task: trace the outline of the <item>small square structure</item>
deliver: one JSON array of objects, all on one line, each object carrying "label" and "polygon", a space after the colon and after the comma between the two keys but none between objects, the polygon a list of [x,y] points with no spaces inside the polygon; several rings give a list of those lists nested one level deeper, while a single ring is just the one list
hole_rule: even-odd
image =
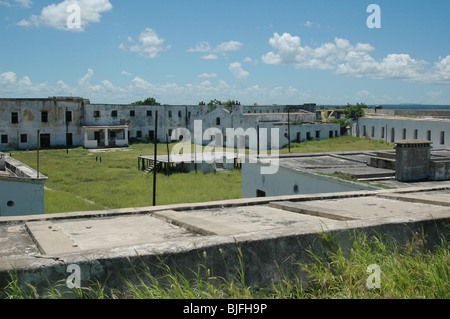
[{"label": "small square structure", "polygon": [[403,182],[411,182],[428,180],[430,177],[430,172],[429,168],[430,164],[430,153],[432,143],[428,140],[401,140],[396,143],[396,180]]}]

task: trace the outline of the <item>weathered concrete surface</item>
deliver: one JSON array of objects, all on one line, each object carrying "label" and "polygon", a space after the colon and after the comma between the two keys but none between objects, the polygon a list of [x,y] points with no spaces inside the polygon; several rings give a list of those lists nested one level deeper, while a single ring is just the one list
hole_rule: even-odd
[{"label": "weathered concrete surface", "polygon": [[155,277],[162,272],[156,265],[161,261],[180,270],[196,269],[201,262],[217,276],[225,276],[236,273],[240,266],[239,253],[243,256],[247,283],[253,286],[264,285],[280,279],[281,271],[287,275],[296,275],[301,279],[306,277],[297,265],[308,260],[307,249],[320,253],[322,248],[319,233],[328,231],[336,235],[343,247],[349,244],[349,230],[361,230],[383,234],[403,243],[423,231],[427,236],[427,242],[432,245],[450,222],[449,195],[450,185],[443,183],[438,186],[425,188],[411,187],[403,189],[273,197],[151,207],[10,218],[0,218],[0,286],[5,287],[11,271],[16,270],[23,284],[30,284],[40,289],[48,288],[48,283],[64,282],[70,274],[67,270],[68,265],[75,264],[81,266],[82,286],[86,287],[94,280],[98,280],[108,287],[124,288],[124,277],[137,284],[136,274],[146,267]]}]

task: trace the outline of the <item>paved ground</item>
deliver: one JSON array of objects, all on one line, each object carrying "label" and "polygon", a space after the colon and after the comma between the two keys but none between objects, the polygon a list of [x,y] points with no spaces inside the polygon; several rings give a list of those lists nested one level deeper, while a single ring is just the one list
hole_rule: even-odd
[{"label": "paved ground", "polygon": [[212,236],[235,236],[282,229],[297,230],[304,232],[318,232],[324,228],[345,227],[348,221],[382,220],[397,217],[401,218],[439,216],[450,216],[450,182],[442,183],[436,188],[414,192],[412,188],[402,190],[366,192],[357,192],[357,196],[351,193],[313,195],[309,196],[304,195],[260,200],[239,200],[189,206],[177,205],[162,207],[125,210],[97,213],[75,213],[17,218],[0,218],[0,267],[4,267],[16,257],[56,256],[60,254],[75,253],[92,250],[137,246],[152,243],[163,243],[171,241],[195,243]]},{"label": "paved ground", "polygon": [[[104,211],[21,217],[0,217],[0,286],[5,287],[10,279],[10,271],[17,271],[24,285],[29,284],[43,292],[53,283],[65,282],[69,275],[69,266],[78,265],[80,269],[82,288],[97,282],[106,283],[110,287],[127,289],[124,278],[139,284],[135,271],[156,265],[161,259],[171,267],[181,267],[195,270],[199,262],[205,263],[214,270],[215,276],[228,276],[230,271],[237,271],[241,265],[237,250],[238,244],[245,259],[246,283],[251,286],[271,285],[272,280],[280,280],[280,270],[286,275],[304,276],[296,271],[311,249],[322,249],[319,233],[327,230],[337,234],[349,234],[349,229],[365,230],[389,235],[401,242],[405,242],[425,229],[428,242],[437,241],[442,229],[448,226],[450,219],[450,182],[442,182],[431,187],[420,188],[411,186],[403,189],[273,197],[269,198],[245,199],[193,204],[185,204]],[[155,267],[150,271],[157,274],[160,268]]]}]

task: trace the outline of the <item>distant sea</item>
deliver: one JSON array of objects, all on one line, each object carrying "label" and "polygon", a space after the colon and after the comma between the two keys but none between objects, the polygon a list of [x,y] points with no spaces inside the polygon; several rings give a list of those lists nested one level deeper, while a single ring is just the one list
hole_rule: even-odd
[{"label": "distant sea", "polygon": [[[414,110],[450,110],[450,105],[432,105],[412,104],[388,104],[384,105],[385,104],[381,105],[383,109],[393,109]],[[368,105],[369,108],[373,108],[378,105]],[[345,104],[341,106],[337,106],[339,107],[345,108]],[[327,107],[331,107],[332,106],[325,105],[323,106]],[[323,105],[318,105],[319,107]]]},{"label": "distant sea", "polygon": [[[439,110],[446,109],[450,110],[450,105],[431,105],[411,104],[400,104],[398,105],[382,105],[383,110],[384,109],[397,109],[418,110]],[[375,107],[375,105],[370,105],[371,108]]]}]

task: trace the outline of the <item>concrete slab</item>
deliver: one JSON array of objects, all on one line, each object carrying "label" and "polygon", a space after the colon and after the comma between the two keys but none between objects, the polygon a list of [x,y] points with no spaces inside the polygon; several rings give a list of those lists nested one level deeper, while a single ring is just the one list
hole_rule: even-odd
[{"label": "concrete slab", "polygon": [[63,253],[67,253],[78,252],[81,250],[76,243],[67,236],[62,230],[62,229],[55,224],[49,221],[41,221],[39,222],[29,222],[25,223],[26,226],[31,237],[36,244],[38,248],[43,255],[55,255]]},{"label": "concrete slab", "polygon": [[394,195],[394,198],[368,197],[361,197],[340,199],[328,200],[322,200],[311,202],[285,202],[271,203],[271,206],[304,214],[319,216],[331,219],[340,220],[358,220],[378,218],[385,218],[423,212],[433,213],[434,212],[443,212],[443,207],[434,205],[419,203],[410,203],[406,206],[404,201],[396,200]]},{"label": "concrete slab", "polygon": [[260,205],[256,206],[208,209],[203,210],[178,212],[172,211],[167,211],[154,213],[155,216],[160,216],[171,222],[188,229],[207,235],[234,235],[254,232],[295,225],[307,229],[314,228],[328,221],[327,219],[310,216],[294,214],[287,211],[274,208],[267,205]]},{"label": "concrete slab", "polygon": [[12,225],[0,225],[0,259],[6,260],[15,256],[21,256],[31,254],[38,254],[39,250],[29,235],[24,224],[14,224]]},{"label": "concrete slab", "polygon": [[337,167],[354,166],[365,166],[365,163],[362,163],[349,160],[345,158],[339,158],[335,156],[325,155],[318,155],[316,156],[305,157],[295,158],[280,158],[280,165],[284,165],[290,167],[294,169],[299,168],[299,169],[312,168]]},{"label": "concrete slab", "polygon": [[136,245],[151,242],[157,242],[166,241],[175,238],[187,238],[196,237],[197,235],[187,230],[162,221],[147,215],[137,216],[123,216],[107,218],[75,219],[27,223],[28,227],[32,230],[33,237],[41,249],[43,254],[54,255],[86,250]]},{"label": "concrete slab", "polygon": [[[349,234],[349,230],[380,233],[392,236],[400,242],[407,242],[418,232],[424,231],[430,244],[438,240],[441,230],[446,228],[450,220],[449,200],[450,186],[442,183],[433,188],[411,187],[393,190],[362,191],[328,194],[298,195],[251,199],[244,199],[192,204],[184,204],[103,211],[34,216],[19,218],[0,218],[0,285],[6,286],[11,270],[18,269],[25,283],[45,289],[49,282],[60,282],[67,279],[67,266],[75,264],[81,266],[83,287],[88,286],[93,279],[108,283],[109,287],[121,287],[124,278],[130,279],[135,277],[134,267],[146,267],[158,262],[159,258],[177,267],[196,268],[199,262],[207,262],[217,276],[226,276],[230,270],[239,269],[239,260],[236,256],[238,244],[245,258],[246,276],[250,286],[260,286],[269,284],[280,275],[280,267],[286,275],[300,263],[305,262],[305,251],[322,247],[320,232],[329,231],[336,235]],[[413,202],[405,200],[412,198],[427,199],[429,202]],[[343,240],[343,247],[349,243]]]},{"label": "concrete slab", "polygon": [[[450,191],[439,191],[441,192],[418,193],[396,194],[387,194],[377,195],[380,197],[402,201],[412,203],[420,203],[433,205],[444,206],[450,206]],[[450,208],[449,211],[450,213]]]}]

